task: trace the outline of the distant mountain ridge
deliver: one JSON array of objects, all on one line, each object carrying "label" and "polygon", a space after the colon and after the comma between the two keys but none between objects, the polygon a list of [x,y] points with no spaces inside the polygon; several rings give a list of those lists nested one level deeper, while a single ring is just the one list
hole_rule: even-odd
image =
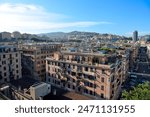
[{"label": "distant mountain ridge", "polygon": [[64,32],[59,32],[45,33],[38,34],[38,36],[46,36],[50,38],[65,38],[78,39],[76,38],[81,39],[85,39],[95,37],[95,36],[99,38],[105,38],[103,39],[108,38],[108,39],[117,38],[123,38],[123,36],[116,35],[112,34],[106,34],[108,33],[102,34],[94,32],[89,32],[77,31],[73,31],[71,32],[66,33]]}]

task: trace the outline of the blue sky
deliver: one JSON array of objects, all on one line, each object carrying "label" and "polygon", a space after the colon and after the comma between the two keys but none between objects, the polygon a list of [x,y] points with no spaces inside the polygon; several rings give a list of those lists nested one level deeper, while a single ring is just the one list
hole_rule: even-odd
[{"label": "blue sky", "polygon": [[0,0],[0,15],[1,13],[0,26],[1,27],[0,31],[10,31],[18,30],[22,32],[32,33],[36,33],[53,32],[60,31],[67,32],[76,30],[81,31],[89,31],[103,33],[110,33],[122,35],[126,35],[130,36],[134,30],[138,30],[141,35],[150,34],[150,0]]}]

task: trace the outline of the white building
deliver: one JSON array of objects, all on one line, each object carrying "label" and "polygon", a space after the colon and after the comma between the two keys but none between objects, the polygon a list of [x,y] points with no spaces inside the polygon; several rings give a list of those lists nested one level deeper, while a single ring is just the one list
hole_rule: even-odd
[{"label": "white building", "polygon": [[17,31],[16,31],[11,34],[12,38],[16,38],[15,39],[21,38],[21,33]]},{"label": "white building", "polygon": [[48,95],[51,91],[51,85],[43,82],[38,82],[40,83],[37,83],[29,87],[31,88],[27,89],[24,89],[24,91],[14,90],[13,90],[12,94],[13,92],[13,95],[14,99],[19,100],[39,100],[43,99],[44,96]]},{"label": "white building", "polygon": [[1,39],[11,39],[11,33],[7,32],[1,32]]},{"label": "white building", "polygon": [[30,88],[30,94],[32,98],[32,99],[36,100],[34,99],[39,99],[43,97],[44,96],[45,96],[51,92],[51,89],[50,84],[44,83],[39,83],[32,85]]}]

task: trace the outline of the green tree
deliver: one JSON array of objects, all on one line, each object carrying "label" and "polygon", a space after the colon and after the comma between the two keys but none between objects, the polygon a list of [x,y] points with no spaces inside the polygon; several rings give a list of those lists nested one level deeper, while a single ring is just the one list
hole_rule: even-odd
[{"label": "green tree", "polygon": [[122,99],[125,100],[150,100],[150,82],[146,82],[142,84],[140,84],[138,85],[128,92],[125,90],[122,92]]}]

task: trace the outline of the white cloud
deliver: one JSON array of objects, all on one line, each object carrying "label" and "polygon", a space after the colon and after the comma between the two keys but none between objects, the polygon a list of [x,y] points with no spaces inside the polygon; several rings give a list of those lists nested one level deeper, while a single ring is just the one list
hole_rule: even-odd
[{"label": "white cloud", "polygon": [[85,21],[67,22],[62,22],[63,20],[64,19],[68,17],[62,14],[52,13],[47,12],[43,7],[37,5],[19,4],[12,4],[6,3],[4,4],[0,4],[0,31],[9,31],[11,32],[17,30],[22,32],[35,33],[40,33],[46,31],[50,32],[55,30],[56,31],[62,29],[62,30],[67,28],[74,27],[89,27],[94,25],[105,24],[111,24],[108,22],[99,22]]}]

